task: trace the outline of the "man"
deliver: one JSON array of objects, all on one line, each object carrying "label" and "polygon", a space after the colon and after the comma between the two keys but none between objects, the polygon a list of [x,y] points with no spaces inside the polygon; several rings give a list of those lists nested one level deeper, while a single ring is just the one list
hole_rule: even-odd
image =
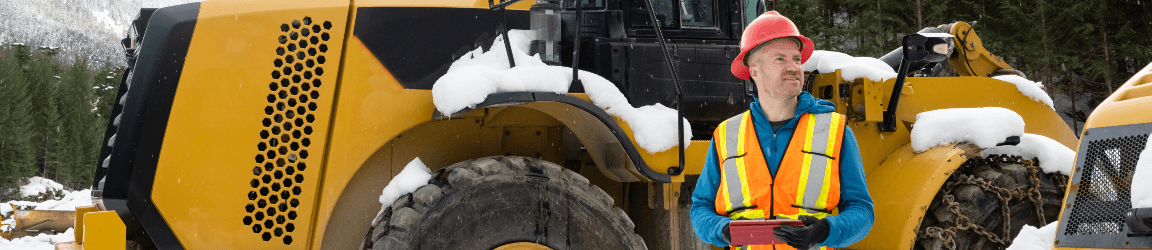
[{"label": "man", "polygon": [[757,88],[757,100],[751,104],[749,110],[724,122],[716,129],[704,167],[692,196],[693,203],[691,214],[694,232],[704,241],[719,246],[731,245],[728,223],[734,219],[777,219],[790,218],[802,220],[805,226],[780,226],[773,233],[788,245],[762,246],[749,246],[750,249],[803,249],[848,246],[866,237],[874,221],[874,206],[867,189],[858,146],[851,130],[845,126],[845,117],[834,112],[835,104],[802,91],[804,78],[801,66],[812,53],[814,45],[811,40],[801,35],[793,22],[774,11],[762,15],[751,23],[742,36],[741,52],[731,66],[732,73],[742,79],[754,81]]}]

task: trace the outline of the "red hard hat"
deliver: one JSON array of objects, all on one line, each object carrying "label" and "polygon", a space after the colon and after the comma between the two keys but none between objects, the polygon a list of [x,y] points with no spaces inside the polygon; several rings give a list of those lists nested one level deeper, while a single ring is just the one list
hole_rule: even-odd
[{"label": "red hard hat", "polygon": [[801,35],[796,26],[792,21],[775,11],[769,11],[756,18],[744,31],[742,36],[740,45],[741,51],[732,63],[731,70],[736,77],[746,80],[750,80],[750,73],[748,68],[744,63],[744,59],[749,52],[763,43],[782,37],[795,37],[801,41],[801,53],[802,57],[801,62],[806,62],[813,52],[814,48],[813,42],[808,38]]}]

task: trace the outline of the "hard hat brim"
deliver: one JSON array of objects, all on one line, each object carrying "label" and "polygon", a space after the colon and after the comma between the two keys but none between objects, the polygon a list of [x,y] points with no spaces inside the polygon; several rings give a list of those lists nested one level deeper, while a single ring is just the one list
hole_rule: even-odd
[{"label": "hard hat brim", "polygon": [[[750,73],[748,66],[744,65],[744,59],[750,51],[759,46],[759,44],[756,46],[748,46],[745,48],[741,48],[741,53],[732,61],[731,70],[735,77],[745,80],[750,80]],[[801,62],[805,63],[813,53],[814,49],[814,45],[811,39],[801,35],[782,35],[784,36],[775,37],[771,39],[767,39],[766,43],[771,41],[776,38],[785,37],[797,37],[803,44],[801,50]]]}]

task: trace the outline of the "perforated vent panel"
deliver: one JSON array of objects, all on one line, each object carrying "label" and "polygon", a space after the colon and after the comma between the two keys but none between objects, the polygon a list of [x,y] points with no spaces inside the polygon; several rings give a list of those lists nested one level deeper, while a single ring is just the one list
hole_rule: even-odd
[{"label": "perforated vent panel", "polygon": [[1088,149],[1084,153],[1084,163],[1079,170],[1080,180],[1075,202],[1071,207],[1071,214],[1064,235],[1118,234],[1124,232],[1124,213],[1132,207],[1130,197],[1132,178],[1140,152],[1145,148],[1148,138],[1148,134],[1090,141],[1087,145]]},{"label": "perforated vent panel", "polygon": [[246,195],[251,202],[243,208],[249,215],[243,218],[243,223],[266,242],[276,238],[288,246],[293,242],[292,233],[296,230],[295,221],[300,202],[297,198],[303,191],[298,184],[316,180],[307,169],[316,162],[309,157],[320,152],[309,152],[315,117],[311,112],[316,111],[317,105],[314,101],[321,96],[318,89],[323,83],[318,77],[325,74],[325,52],[329,51],[326,43],[330,37],[327,32],[332,26],[331,22],[314,23],[311,17],[295,20],[278,27],[283,34],[275,38],[280,45],[275,51],[277,58],[272,61],[271,81],[266,99],[268,105],[263,111],[266,116],[260,121],[264,129],[258,132],[261,139],[255,146],[256,150],[254,158],[256,164],[252,171],[254,176],[249,183],[252,189]]}]

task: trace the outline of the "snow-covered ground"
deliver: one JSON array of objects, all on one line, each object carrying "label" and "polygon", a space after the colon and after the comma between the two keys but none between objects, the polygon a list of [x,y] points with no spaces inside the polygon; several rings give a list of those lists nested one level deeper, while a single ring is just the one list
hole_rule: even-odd
[{"label": "snow-covered ground", "polygon": [[1029,225],[1025,225],[1013,240],[1011,245],[1006,250],[1048,250],[1053,248],[1058,222],[1053,222],[1048,225],[1039,228]]},{"label": "snow-covered ground", "polygon": [[[433,103],[442,114],[453,114],[466,108],[472,108],[486,99],[489,94],[508,92],[549,92],[561,94],[566,93],[572,81],[572,69],[568,67],[552,66],[543,63],[540,58],[527,53],[529,45],[534,33],[528,30],[509,30],[508,35],[517,67],[509,68],[507,52],[501,48],[504,43],[502,37],[498,36],[493,43],[492,49],[486,52],[479,48],[466,54],[452,64],[446,74],[437,80],[432,89]],[[589,98],[597,106],[605,110],[608,114],[618,117],[626,122],[633,132],[637,143],[648,152],[661,152],[677,146],[676,110],[657,104],[634,108],[614,84],[601,76],[581,70],[579,77]],[[684,145],[689,145],[691,138],[691,126],[685,118],[684,127]]]},{"label": "snow-covered ground", "polygon": [[[91,190],[70,191],[64,190],[63,185],[49,179],[38,177],[29,178],[29,184],[20,187],[21,195],[25,197],[37,197],[52,196],[59,192],[64,196],[39,202],[25,200],[9,201],[0,202],[0,215],[3,219],[4,228],[0,226],[0,230],[11,230],[11,225],[16,221],[12,217],[13,205],[22,209],[47,210],[75,210],[76,207],[92,205]],[[0,250],[33,250],[40,249],[49,250],[54,249],[54,244],[58,242],[74,241],[73,229],[67,231],[56,235],[42,234],[7,240],[0,237]]]}]

